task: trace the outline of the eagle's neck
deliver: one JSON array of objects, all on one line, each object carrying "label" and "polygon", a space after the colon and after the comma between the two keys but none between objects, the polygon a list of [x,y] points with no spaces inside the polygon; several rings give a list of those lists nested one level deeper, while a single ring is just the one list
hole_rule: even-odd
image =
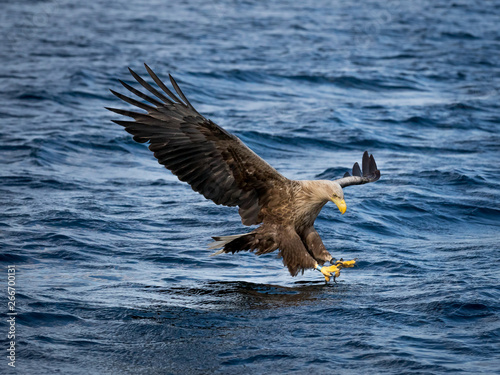
[{"label": "eagle's neck", "polygon": [[307,201],[312,205],[323,205],[330,201],[333,195],[335,182],[326,180],[304,180],[299,182],[301,183],[303,199]]},{"label": "eagle's neck", "polygon": [[295,226],[299,228],[307,228],[313,225],[316,218],[325,204],[331,199],[333,193],[331,181],[321,180],[304,180],[298,181],[300,184],[300,190],[296,193],[294,204],[295,208]]}]

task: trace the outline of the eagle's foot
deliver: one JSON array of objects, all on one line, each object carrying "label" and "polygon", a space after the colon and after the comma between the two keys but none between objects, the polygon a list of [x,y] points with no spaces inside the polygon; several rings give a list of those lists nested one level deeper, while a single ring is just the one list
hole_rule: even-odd
[{"label": "eagle's foot", "polygon": [[342,257],[339,261],[335,261],[335,264],[333,260],[330,262],[339,268],[341,269],[344,268],[353,268],[356,263],[357,258],[354,259],[349,261],[343,261]]},{"label": "eagle's foot", "polygon": [[321,267],[320,272],[324,275],[326,282],[329,282],[331,277],[333,276],[333,280],[340,275],[340,268],[335,265],[333,265],[331,266],[325,267],[327,266]]}]

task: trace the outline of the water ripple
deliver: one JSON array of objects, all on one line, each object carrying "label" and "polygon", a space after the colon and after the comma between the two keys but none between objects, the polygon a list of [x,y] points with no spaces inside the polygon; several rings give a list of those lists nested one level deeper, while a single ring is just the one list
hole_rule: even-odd
[{"label": "water ripple", "polygon": [[[500,153],[498,7],[492,2],[385,2],[370,0],[362,3],[319,0],[268,2],[188,0],[167,5],[161,1],[108,3],[57,1],[4,3],[1,80],[0,264],[16,266],[16,286],[18,370],[23,373],[114,374],[262,374],[291,373],[492,374],[500,369],[500,290],[499,285]],[[126,67],[143,74],[145,61],[165,80],[171,72],[198,111],[232,132],[286,176],[297,179],[335,179],[341,177],[367,150],[375,156],[383,177],[375,184],[346,188],[347,213],[341,216],[334,204],[326,204],[315,225],[334,258],[359,259],[355,268],[343,270],[338,282],[326,285],[318,273],[311,271],[292,279],[275,253],[259,257],[249,253],[211,257],[206,245],[212,236],[245,232],[236,210],[209,203],[158,164],[145,145],[133,142],[104,107],[121,106],[107,89],[122,90],[118,79],[137,86]],[[8,328],[5,312],[0,327],[3,336]]]}]

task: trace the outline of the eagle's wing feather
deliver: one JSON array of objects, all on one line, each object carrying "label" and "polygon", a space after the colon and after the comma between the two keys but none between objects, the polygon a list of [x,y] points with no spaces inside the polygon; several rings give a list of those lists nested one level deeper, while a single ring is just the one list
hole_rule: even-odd
[{"label": "eagle's wing feather", "polygon": [[162,82],[146,64],[147,70],[153,80],[167,96],[160,92],[131,70],[132,76],[147,90],[162,102],[154,99],[123,82],[123,86],[137,96],[152,104],[146,104],[111,90],[114,95],[128,103],[147,111],[142,113],[112,108],[108,109],[121,115],[132,117],[135,121],[114,120],[114,122],[124,127],[126,131],[133,135],[134,140],[141,143],[150,142],[149,148],[160,163],[170,170],[182,181],[189,183],[193,189],[217,204],[232,206],[239,206],[243,224],[248,225],[259,224],[262,220],[259,214],[262,203],[269,199],[268,194],[281,184],[285,184],[288,180],[246,146],[241,140],[198,113],[184,95],[174,79],[170,75],[170,80],[179,98]]},{"label": "eagle's wing feather", "polygon": [[362,170],[357,162],[354,165],[352,171],[352,177],[347,171],[343,178],[334,181],[339,183],[342,188],[353,185],[358,185],[377,181],[380,177],[380,172],[378,169],[373,155],[369,156],[366,150],[363,155],[362,164]]}]

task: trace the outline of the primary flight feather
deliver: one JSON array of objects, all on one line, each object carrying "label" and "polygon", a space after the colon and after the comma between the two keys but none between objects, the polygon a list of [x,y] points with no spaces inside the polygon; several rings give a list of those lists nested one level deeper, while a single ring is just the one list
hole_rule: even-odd
[{"label": "primary flight feather", "polygon": [[[153,96],[147,95],[124,82],[120,81],[127,90],[150,104],[144,103],[111,90],[115,96],[147,112],[138,112],[113,108],[106,108],[115,113],[129,117],[135,121],[112,120],[133,135],[134,140],[141,143],[149,142],[149,147],[160,164],[170,170],[182,181],[186,182],[196,191],[217,204],[238,207],[243,225],[261,225],[250,233],[238,235],[213,237],[212,249],[222,248],[214,254],[254,251],[258,255],[278,250],[291,275],[295,276],[306,269],[320,269],[328,282],[332,275],[338,276],[341,268],[353,266],[354,262],[334,261],[314,227],[314,222],[322,207],[329,201],[333,201],[343,215],[346,209],[343,192],[343,187],[377,181],[380,177],[374,158],[365,151],[362,161],[362,168],[355,162],[351,175],[347,172],[344,177],[334,181],[324,180],[301,181],[287,179],[245,145],[240,139],[198,113],[185,96],[171,75],[169,77],[176,96],[145,63],[146,70],[161,92],[129,68],[130,72],[137,82]],[[322,266],[329,261],[331,266]]]}]

